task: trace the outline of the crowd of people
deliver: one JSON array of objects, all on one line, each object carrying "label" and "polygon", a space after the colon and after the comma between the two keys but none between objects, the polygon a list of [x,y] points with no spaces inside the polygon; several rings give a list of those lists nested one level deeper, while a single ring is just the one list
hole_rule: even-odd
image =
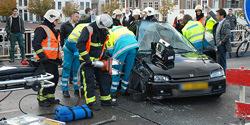
[{"label": "crowd of people", "polygon": [[[73,83],[74,93],[75,97],[81,95],[80,88],[82,86],[84,100],[89,107],[98,111],[98,105],[96,102],[96,84],[100,89],[100,100],[102,106],[113,106],[117,105],[116,98],[120,95],[126,95],[127,89],[129,82],[129,77],[134,64],[137,51],[139,45],[136,36],[137,26],[140,20],[144,20],[148,21],[157,22],[155,10],[151,7],[147,7],[142,11],[139,9],[130,10],[130,9],[121,10],[117,9],[113,11],[112,15],[102,14],[94,17],[90,8],[85,9],[86,16],[84,20],[80,20],[80,15],[78,11],[73,12],[69,20],[61,25],[60,30],[54,29],[60,22],[61,14],[54,9],[48,10],[44,16],[44,22],[34,30],[34,38],[32,41],[32,46],[36,54],[36,58],[47,72],[55,75],[51,81],[55,83],[55,87],[43,88],[39,90],[37,99],[41,107],[48,107],[54,104],[58,104],[59,100],[55,98],[56,85],[60,83],[59,76],[58,66],[62,65],[63,69],[62,71],[61,86],[63,97],[67,98],[71,97],[69,90],[69,83]],[[195,9],[196,14],[194,18],[181,10],[179,15],[175,18],[173,26],[185,37],[190,41],[199,52],[203,52],[208,43],[204,38],[205,33],[209,33],[214,35],[216,49],[216,60],[226,71],[226,53],[231,51],[231,46],[230,41],[234,39],[230,31],[236,27],[236,19],[230,8],[227,16],[224,9],[217,10],[215,15],[208,6],[206,17],[204,15],[202,6],[198,5]],[[6,30],[10,37],[11,44],[10,55],[10,61],[14,62],[14,50],[13,46],[17,40],[21,50],[22,59],[22,63],[27,63],[25,58],[22,34],[24,31],[23,22],[20,17],[15,13],[19,10],[15,8],[12,15],[7,22]],[[111,58],[122,63],[111,67],[119,72],[113,73],[93,66],[93,61],[101,61],[110,59]],[[63,52],[63,61],[62,58],[61,49]],[[80,80],[78,75],[80,68]]]}]

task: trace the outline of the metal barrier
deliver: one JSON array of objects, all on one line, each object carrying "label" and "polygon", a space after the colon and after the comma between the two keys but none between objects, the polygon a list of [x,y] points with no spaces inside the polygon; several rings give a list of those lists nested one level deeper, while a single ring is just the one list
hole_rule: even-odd
[{"label": "metal barrier", "polygon": [[[3,32],[0,32],[0,60],[4,60],[9,58],[10,42],[8,38],[7,37],[7,33],[5,31],[1,31]],[[32,43],[31,43],[33,39],[34,35],[34,31],[28,30],[29,31],[25,31],[24,36],[25,51],[25,55],[28,56],[32,56],[33,54]],[[16,56],[19,60],[21,53],[20,55],[20,50],[18,45],[16,42],[15,51],[15,58]]]}]

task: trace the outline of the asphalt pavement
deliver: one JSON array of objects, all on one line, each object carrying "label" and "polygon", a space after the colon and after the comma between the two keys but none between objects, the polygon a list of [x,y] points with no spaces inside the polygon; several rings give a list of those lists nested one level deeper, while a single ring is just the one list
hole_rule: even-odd
[{"label": "asphalt pavement", "polygon": [[[67,123],[67,125],[87,125],[95,123],[103,120],[110,119],[114,114],[117,118],[117,121],[107,124],[110,125],[176,125],[232,125],[237,123],[238,119],[234,118],[234,101],[238,99],[239,89],[235,86],[227,86],[227,92],[219,98],[205,97],[201,97],[183,98],[162,100],[157,102],[153,101],[135,102],[129,97],[120,97],[118,100],[119,106],[115,107],[102,107],[101,111],[94,112],[94,117],[90,119],[83,120]],[[24,95],[35,92],[31,90],[24,90],[18,91],[12,93],[7,99],[0,103],[0,118],[3,117],[9,118],[17,116],[22,115],[22,114],[18,108],[18,102]],[[54,112],[54,107],[48,108],[42,108],[38,107],[37,101],[35,96],[29,96],[22,101],[21,106],[24,111],[35,115]],[[244,66],[250,68],[250,56],[244,56],[246,57],[228,59],[228,68],[239,68],[240,66]],[[56,97],[60,98],[62,103],[66,105],[72,105],[76,104],[77,98],[72,95],[72,98],[68,99],[63,98],[59,87],[57,87]],[[247,89],[247,99],[250,103],[250,89]],[[6,92],[0,94],[0,100],[8,93]],[[46,116],[52,118],[54,116]],[[80,102],[83,104],[83,101]]]}]

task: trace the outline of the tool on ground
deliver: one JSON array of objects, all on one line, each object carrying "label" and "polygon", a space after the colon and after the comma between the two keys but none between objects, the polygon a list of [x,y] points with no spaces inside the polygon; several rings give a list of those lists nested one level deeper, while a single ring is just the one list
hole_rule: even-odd
[{"label": "tool on ground", "polygon": [[77,106],[72,106],[74,107],[66,106],[60,106],[56,107],[55,112],[55,119],[63,122],[67,122],[83,119],[91,118],[93,117],[93,113],[91,109],[86,105],[84,104],[85,105]]},{"label": "tool on ground", "polygon": [[103,125],[111,122],[115,122],[117,119],[115,118],[117,117],[113,115],[110,119],[104,120],[90,125]]}]

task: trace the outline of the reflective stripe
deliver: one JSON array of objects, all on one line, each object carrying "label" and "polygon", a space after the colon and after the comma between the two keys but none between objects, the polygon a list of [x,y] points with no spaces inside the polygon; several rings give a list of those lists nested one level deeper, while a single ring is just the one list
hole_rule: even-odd
[{"label": "reflective stripe", "polygon": [[197,40],[192,42],[193,44],[198,43],[203,41],[201,40]]},{"label": "reflective stripe", "polygon": [[42,49],[37,50],[35,53],[38,54],[42,53],[44,50]]},{"label": "reflective stripe", "polygon": [[133,44],[132,44],[125,47],[116,52],[113,56],[113,58],[118,58],[116,57],[124,51],[130,48],[137,47],[139,47],[139,44],[137,43]]},{"label": "reflective stripe", "polygon": [[198,26],[198,24],[195,24],[190,26],[185,30],[189,30]]},{"label": "reflective stripe", "polygon": [[62,78],[62,81],[68,81],[68,78]]},{"label": "reflective stripe", "polygon": [[97,101],[96,100],[95,96],[94,96],[90,98],[87,97],[87,87],[86,83],[85,74],[83,70],[82,72],[83,84],[84,96],[86,101],[86,105],[87,104]]},{"label": "reflective stripe", "polygon": [[127,88],[128,87],[122,86],[122,89],[126,90]]},{"label": "reflective stripe", "polygon": [[111,90],[117,90],[117,87],[111,86]]},{"label": "reflective stripe", "polygon": [[94,43],[92,41],[90,45],[94,47],[99,47],[104,45],[100,43]]},{"label": "reflective stripe", "polygon": [[88,54],[88,52],[86,51],[84,51],[80,53],[80,56],[84,56]]},{"label": "reflective stripe", "polygon": [[193,35],[188,38],[189,40],[195,37],[200,36],[204,34],[204,32],[200,32],[202,33],[198,33]]},{"label": "reflective stripe", "polygon": [[48,94],[44,97],[49,98],[55,98],[55,95],[53,94]]},{"label": "reflective stripe", "polygon": [[57,48],[45,47],[43,47],[43,50],[47,50],[56,51],[59,49]]},{"label": "reflective stripe", "polygon": [[128,85],[128,82],[123,80],[121,82],[124,84]]},{"label": "reflective stripe", "polygon": [[91,57],[90,56],[90,60],[93,61],[99,60],[99,58]]},{"label": "reflective stripe", "polygon": [[78,79],[79,78],[75,77],[72,79],[77,81]]},{"label": "reflective stripe", "polygon": [[109,95],[107,96],[100,96],[100,100],[104,101],[111,100],[111,96]]},{"label": "reflective stripe", "polygon": [[43,96],[43,94],[42,93],[44,88],[41,88],[39,91],[39,93],[37,97],[37,100],[40,101],[45,101],[47,98]]},{"label": "reflective stripe", "polygon": [[119,82],[112,82],[112,85],[118,86],[119,84]]},{"label": "reflective stripe", "polygon": [[69,85],[67,84],[61,84],[61,86],[66,87]]}]

